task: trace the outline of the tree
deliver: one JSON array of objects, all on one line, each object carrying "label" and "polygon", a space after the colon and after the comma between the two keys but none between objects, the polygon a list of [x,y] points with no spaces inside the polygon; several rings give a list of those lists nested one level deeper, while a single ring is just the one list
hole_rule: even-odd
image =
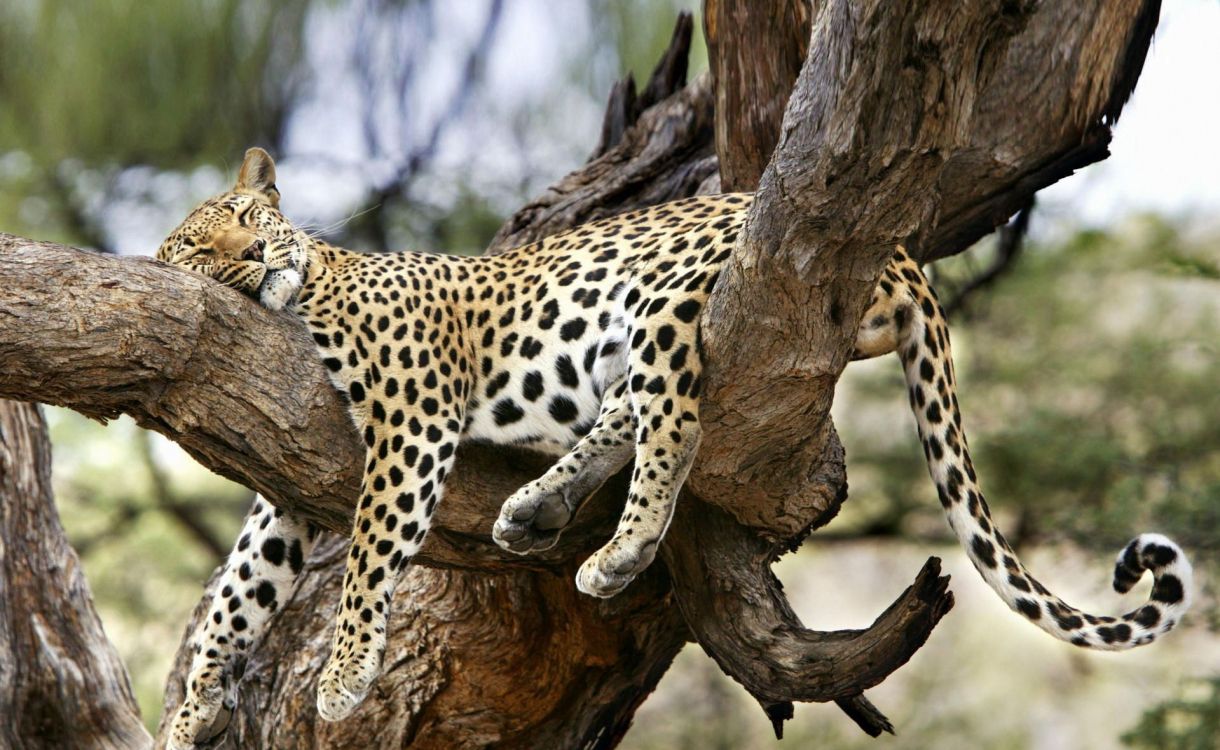
[{"label": "tree", "polygon": [[[492,253],[596,217],[717,187],[720,175],[737,188],[760,184],[746,232],[722,275],[702,323],[709,357],[704,443],[660,558],[627,592],[603,604],[582,599],[570,581],[577,565],[609,532],[622,485],[599,492],[556,548],[534,558],[509,558],[490,542],[490,527],[502,499],[542,469],[536,458],[471,447],[464,450],[433,533],[397,595],[386,672],[357,716],[334,726],[317,721],[312,690],[326,653],[345,542],[337,537],[320,545],[269,635],[253,654],[225,742],[233,746],[394,745],[613,746],[684,641],[694,639],[756,698],[780,731],[793,701],[835,701],[865,729],[879,733],[888,722],[861,694],[907,660],[953,602],[931,560],[910,589],[867,630],[820,634],[801,627],[769,570],[769,562],[833,516],[847,495],[842,450],[826,412],[874,283],[895,242],[906,242],[923,261],[957,253],[1026,205],[1035,191],[1106,155],[1110,129],[1137,78],[1160,10],[1157,1],[1099,0],[1069,4],[920,2],[901,8],[878,2],[831,0],[813,5],[785,3],[789,25],[777,28],[746,1],[707,3],[713,73],[684,86],[690,19],[680,20],[670,49],[642,93],[626,80],[612,93],[597,157],[509,219],[493,241]],[[361,464],[351,424],[298,326],[207,280],[146,261],[109,258],[0,235],[0,396],[62,404],[102,419],[124,413],[176,440],[202,462],[335,531],[346,533]],[[788,107],[759,107],[755,119],[729,115],[724,108],[786,99]],[[181,653],[166,705],[178,702],[186,655]],[[777,134],[775,153],[760,174],[769,135]]]},{"label": "tree", "polygon": [[56,513],[50,486],[50,447],[40,409],[35,405],[0,400],[0,546],[0,676],[0,710],[8,719],[0,729],[0,743],[7,747],[89,747],[122,750],[152,746],[151,738],[141,723],[126,671],[103,631],[77,556],[68,544]]}]

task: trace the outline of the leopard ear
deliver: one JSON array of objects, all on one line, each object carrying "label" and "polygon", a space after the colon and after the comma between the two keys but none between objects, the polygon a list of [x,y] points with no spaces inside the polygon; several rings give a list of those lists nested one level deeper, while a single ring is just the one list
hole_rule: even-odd
[{"label": "leopard ear", "polygon": [[252,193],[265,199],[273,206],[279,208],[280,194],[275,184],[276,176],[274,161],[267,151],[257,147],[247,149],[235,186],[236,191]]}]

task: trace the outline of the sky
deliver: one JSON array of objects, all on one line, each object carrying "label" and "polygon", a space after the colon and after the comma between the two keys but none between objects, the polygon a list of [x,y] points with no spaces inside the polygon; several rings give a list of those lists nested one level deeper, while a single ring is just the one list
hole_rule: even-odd
[{"label": "sky", "polygon": [[[522,187],[533,195],[582,162],[597,140],[605,94],[620,72],[614,55],[593,54],[594,18],[585,3],[555,3],[544,0],[506,0],[481,86],[442,134],[430,172],[413,188],[413,195],[447,206],[446,194],[471,184],[505,214],[517,208]],[[1220,0],[1167,0],[1141,79],[1116,128],[1109,158],[1041,192],[1032,230],[1036,238],[1089,226],[1112,226],[1149,211],[1163,214],[1188,226],[1220,227],[1220,152],[1215,135],[1220,119]],[[309,62],[318,74],[316,92],[290,127],[287,154],[278,155],[285,210],[297,221],[322,227],[343,220],[361,205],[368,190],[393,172],[393,165],[369,160],[358,83],[344,61],[351,59],[351,10],[336,4],[311,18]],[[389,29],[378,54],[395,55],[405,48],[428,50],[403,114],[389,110],[376,120],[388,143],[418,144],[447,104],[459,80],[461,59],[478,38],[489,2],[473,0],[444,6],[426,21],[407,17],[401,27]],[[196,201],[227,187],[237,166],[232,164],[201,167],[185,179],[167,176],[157,190],[138,189],[148,183],[152,170],[134,167],[130,176],[134,186],[128,195],[108,195],[102,221],[123,252],[150,253]],[[411,238],[391,237],[395,249],[403,249]],[[581,84],[563,86],[564,76],[580,78]]]},{"label": "sky", "polygon": [[[1135,92],[1116,126],[1110,158],[1041,193],[1043,224],[1106,226],[1143,212],[1157,212],[1173,217],[1210,223],[1220,216],[1220,151],[1215,134],[1220,124],[1220,45],[1215,41],[1220,31],[1220,0],[1165,0],[1157,33]],[[510,0],[506,5],[494,50],[487,65],[488,90],[496,92],[495,99],[531,101],[554,94],[549,85],[556,70],[589,53],[590,15],[583,3],[554,5],[536,0]],[[438,160],[443,169],[522,169],[515,145],[497,138],[493,126],[504,113],[489,102],[477,100],[442,147]],[[546,183],[578,165],[574,160],[591,148],[597,135],[602,102],[580,100],[562,109],[562,127],[544,127],[556,142],[551,150],[542,149],[530,159],[532,168],[547,175]],[[431,42],[460,47],[472,41],[484,14],[482,2],[465,4],[466,12],[440,15]],[[421,95],[420,119],[430,119],[428,100],[442,98],[457,76],[452,55],[437,54],[436,73],[428,77],[430,89]],[[467,144],[472,138],[480,142],[479,165],[472,165]],[[600,69],[593,78],[611,80],[622,73]],[[587,60],[592,67],[606,61]],[[359,150],[350,141],[345,148]]]},{"label": "sky", "polygon": [[1220,0],[1167,0],[1143,73],[1131,101],[1127,104],[1115,129],[1110,158],[1039,193],[1040,211],[1056,221],[1074,221],[1095,227],[1121,222],[1135,213],[1154,212],[1213,225],[1220,223],[1220,141],[1216,136],[1220,121]]}]

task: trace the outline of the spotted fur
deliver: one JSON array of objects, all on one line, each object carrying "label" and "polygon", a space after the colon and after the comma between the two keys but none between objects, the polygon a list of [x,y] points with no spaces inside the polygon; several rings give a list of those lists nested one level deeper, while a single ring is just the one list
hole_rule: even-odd
[{"label": "spotted fur", "polygon": [[[703,354],[698,329],[701,311],[744,222],[751,196],[731,195],[687,199],[605,219],[497,256],[472,258],[414,253],[367,255],[332,247],[297,230],[279,213],[273,163],[265,151],[250,150],[234,190],[201,204],[161,246],[159,258],[204,272],[275,309],[287,307],[303,320],[335,385],[346,397],[367,453],[331,656],[318,686],[318,710],[325,720],[343,719],[361,702],[380,670],[390,598],[399,575],[423,542],[461,439],[521,445],[560,456],[551,469],[506,500],[492,534],[502,547],[521,554],[551,546],[589,493],[634,459],[626,505],[612,539],[580,567],[576,584],[583,593],[606,598],[619,592],[653,560],[700,442],[699,403]],[[1150,602],[1120,618],[1090,616],[1065,604],[1030,575],[992,522],[968,453],[957,402],[947,327],[939,305],[920,268],[899,247],[879,283],[855,344],[857,359],[899,351],[930,471],[952,527],[982,575],[1011,607],[1054,636],[1082,646],[1117,650],[1147,643],[1174,626],[1188,606],[1191,568],[1177,545],[1158,535],[1141,535],[1119,557],[1114,586],[1124,592],[1147,570],[1156,580]],[[244,653],[286,593],[301,559],[268,551],[309,549],[313,531],[289,517],[264,509],[252,515],[228,564],[220,593],[200,631],[186,698],[172,729],[172,746],[186,747],[217,732]]]}]

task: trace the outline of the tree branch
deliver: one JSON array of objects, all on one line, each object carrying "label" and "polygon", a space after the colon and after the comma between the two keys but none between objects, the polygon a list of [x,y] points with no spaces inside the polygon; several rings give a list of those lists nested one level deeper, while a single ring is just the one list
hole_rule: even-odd
[{"label": "tree branch", "polygon": [[[246,481],[276,501],[332,529],[346,531],[360,461],[347,414],[315,361],[311,342],[289,316],[272,314],[228,289],[188,272],[138,259],[115,259],[0,235],[0,278],[12,293],[0,292],[0,319],[23,324],[0,326],[0,356],[11,365],[0,377],[0,392],[15,390],[103,417],[126,411],[141,424],[166,433],[204,461]],[[617,483],[592,500],[556,549],[532,558],[509,557],[489,542],[488,531],[502,500],[545,465],[529,456],[472,447],[464,451],[419,562],[445,567],[478,568],[483,574],[461,578],[418,572],[424,577],[412,601],[440,602],[435,590],[469,592],[490,572],[529,569],[549,571],[544,577],[563,583],[563,597],[548,585],[548,610],[565,611],[573,606],[570,582],[574,565],[609,536],[624,492]],[[643,665],[634,702],[644,696],[688,633],[670,619],[678,615],[649,584],[639,583],[612,605],[636,612],[632,628],[601,615],[582,625],[582,632],[614,633],[612,639],[637,644],[641,628],[671,634],[656,642],[655,658]],[[637,174],[659,174],[678,157],[657,159],[653,131],[662,139],[674,137],[663,116],[672,101],[648,113],[606,161],[633,164]],[[306,632],[296,627],[288,637],[298,641],[267,650],[278,655],[324,653],[328,628],[319,623],[313,652],[299,641]],[[597,731],[624,725],[635,705],[629,701],[603,717]],[[606,167],[600,159],[578,181],[588,186],[584,194],[605,201],[606,189],[587,177]],[[654,193],[659,185],[691,187],[691,181],[638,180],[633,185]],[[538,575],[521,572],[502,584],[517,590]],[[263,698],[297,692],[299,683],[278,683]],[[504,615],[526,617],[539,606],[533,600]],[[331,572],[320,569],[305,587],[319,587]],[[438,696],[424,712],[443,713],[446,702]],[[645,578],[664,582],[664,570],[659,566]],[[640,196],[620,189],[617,194],[628,204]],[[775,583],[767,577],[759,588]]]},{"label": "tree branch", "polygon": [[0,400],[0,717],[0,746],[16,748],[112,749],[152,748],[152,741],[142,724],[126,671],[103,631],[77,556],[68,544],[55,509],[50,480],[50,445],[39,408]]},{"label": "tree branch", "polygon": [[1013,267],[1022,252],[1035,200],[1031,197],[1029,203],[1020,209],[1013,221],[1000,229],[996,251],[996,257],[986,269],[969,279],[950,295],[944,305],[946,317],[952,318],[962,311],[967,300],[975,293],[990,286]]},{"label": "tree branch", "polygon": [[787,102],[807,54],[815,9],[812,0],[780,0],[769,4],[768,12],[757,12],[757,4],[744,0],[707,0],[704,4],[704,32],[708,47],[709,66],[715,80],[716,150],[720,160],[721,186],[726,191],[754,191],[779,139],[781,122]]},{"label": "tree branch", "polygon": [[778,149],[766,171],[739,247],[723,271],[702,320],[708,361],[704,443],[688,487],[746,524],[786,536],[819,522],[832,504],[834,490],[809,482],[837,442],[828,416],[833,386],[846,363],[864,307],[895,243],[908,242],[924,259],[959,250],[1015,211],[1034,191],[1105,153],[1099,148],[1119,88],[1129,84],[1134,49],[1146,49],[1150,3],[1143,0],[1088,0],[1078,3],[933,2],[906,4],[833,0],[819,10],[807,58],[788,108]]},{"label": "tree branch", "polygon": [[726,512],[685,495],[680,502],[673,526],[683,532],[671,534],[661,553],[671,575],[676,602],[697,641],[728,675],[739,681],[771,716],[778,736],[782,734],[782,721],[792,714],[778,707],[797,701],[837,702],[870,735],[892,730],[884,716],[859,693],[877,684],[904,663],[923,645],[933,628],[954,604],[947,577],[939,577],[939,560],[931,558],[914,583],[866,630],[825,633],[804,629],[769,568],[781,550],[734,521]]}]

